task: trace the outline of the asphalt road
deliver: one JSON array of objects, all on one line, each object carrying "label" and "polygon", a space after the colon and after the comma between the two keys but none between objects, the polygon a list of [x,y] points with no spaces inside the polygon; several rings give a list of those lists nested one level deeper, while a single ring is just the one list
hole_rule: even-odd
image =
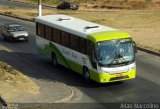
[{"label": "asphalt road", "polygon": [[32,8],[36,8],[38,6],[34,5],[26,4],[14,2],[12,2],[9,0],[0,0],[0,5],[7,6],[15,7],[19,7]]},{"label": "asphalt road", "polygon": [[[6,6],[15,7],[28,8],[38,8],[38,5],[34,5],[27,3],[23,4],[25,3],[15,2],[11,1],[13,0],[0,0],[0,5]],[[42,8],[56,8],[56,6],[51,6],[53,7],[47,6],[42,6]]]},{"label": "asphalt road", "polygon": [[[5,23],[12,22],[17,23],[23,25],[25,29],[29,32],[30,36],[29,42],[28,43],[24,42],[9,42],[3,41],[3,40],[0,36],[0,54],[5,54],[5,56],[0,58],[2,58],[10,64],[35,80],[40,80],[41,82],[44,86],[48,85],[49,88],[50,86],[45,82],[48,81],[55,81],[66,84],[67,85],[78,91],[75,96],[74,100],[70,102],[77,103],[96,103],[100,104],[105,103],[119,103],[124,102],[135,103],[159,103],[160,99],[160,57],[158,57],[139,51],[138,52],[136,56],[137,64],[137,75],[136,79],[131,80],[127,81],[107,84],[101,84],[101,85],[94,82],[88,83],[84,80],[82,76],[63,67],[55,68],[52,65],[49,61],[45,60],[38,54],[37,53],[36,49],[35,36],[35,27],[34,23],[26,21],[18,20],[13,18],[5,17],[0,15],[0,28]],[[51,93],[53,92],[49,91],[47,92],[53,94]]]}]

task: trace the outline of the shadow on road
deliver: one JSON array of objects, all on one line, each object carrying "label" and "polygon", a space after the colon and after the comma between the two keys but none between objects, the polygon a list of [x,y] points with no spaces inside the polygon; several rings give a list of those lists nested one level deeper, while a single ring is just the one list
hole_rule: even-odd
[{"label": "shadow on road", "polygon": [[55,81],[64,83],[70,86],[93,88],[100,87],[110,87],[122,84],[122,82],[118,82],[106,84],[99,84],[93,81],[87,82],[81,75],[62,66],[58,66],[58,68],[54,68],[52,64],[49,60],[46,60],[39,55],[37,54],[31,53],[13,52],[9,52],[2,50],[0,52],[0,58],[7,63],[23,73],[28,76],[32,78],[38,79],[46,81]]},{"label": "shadow on road", "polygon": [[[28,76],[32,78],[33,79],[40,80],[46,82],[58,82],[63,83],[69,86],[73,86],[81,90],[83,93],[92,98],[98,102],[135,102],[139,102],[159,101],[159,94],[160,88],[155,84],[142,78],[138,77],[136,79],[125,82],[120,82],[105,84],[99,84],[93,81],[89,83],[85,81],[85,79],[80,75],[62,66],[59,66],[59,68],[54,68],[50,61],[46,60],[45,60],[39,55],[34,53],[14,52],[8,52],[4,50],[0,50],[0,60],[1,60],[7,63],[23,73],[23,74]],[[152,99],[154,96],[154,101]],[[156,87],[156,90],[154,89]],[[153,88],[150,87],[155,87]]]}]

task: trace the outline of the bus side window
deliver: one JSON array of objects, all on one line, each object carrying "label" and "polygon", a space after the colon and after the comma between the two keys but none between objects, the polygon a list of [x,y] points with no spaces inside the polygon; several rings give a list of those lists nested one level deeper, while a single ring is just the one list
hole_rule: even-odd
[{"label": "bus side window", "polygon": [[92,41],[88,40],[87,41],[87,55],[88,55],[91,62],[93,68],[96,69],[97,69],[97,64],[96,57],[95,53],[96,55],[95,50],[95,45]]},{"label": "bus side window", "polygon": [[71,46],[70,45],[70,37],[69,33],[62,31],[61,34],[61,39],[62,45],[66,46],[67,47]]},{"label": "bus side window", "polygon": [[60,36],[60,32],[61,34],[60,30],[59,30],[55,28],[53,28],[53,41],[59,44],[60,44],[61,41]]},{"label": "bus side window", "polygon": [[79,51],[79,37],[76,36],[72,34],[70,34],[70,48],[74,50]]},{"label": "bus side window", "polygon": [[56,29],[54,28],[52,28],[52,41],[55,42],[56,42]]},{"label": "bus side window", "polygon": [[45,35],[48,40],[52,40],[52,28],[48,26],[45,26]]},{"label": "bus side window", "polygon": [[37,28],[37,35],[42,36],[40,37],[44,37],[44,25],[39,23],[36,24]]},{"label": "bus side window", "polygon": [[80,49],[79,47],[80,53],[86,54],[86,39],[82,38],[80,38],[80,42],[79,45]]},{"label": "bus side window", "polygon": [[40,33],[41,37],[45,37],[45,28],[44,24],[41,24],[40,27]]}]

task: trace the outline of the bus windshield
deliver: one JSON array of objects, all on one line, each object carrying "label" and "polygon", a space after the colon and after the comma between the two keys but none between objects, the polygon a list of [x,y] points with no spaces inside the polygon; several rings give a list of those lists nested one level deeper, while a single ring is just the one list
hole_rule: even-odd
[{"label": "bus windshield", "polygon": [[113,40],[98,42],[97,45],[97,54],[98,62],[99,66],[110,66],[114,65],[127,64],[134,61],[135,57],[134,52],[133,44],[131,39],[119,39],[117,40]]}]

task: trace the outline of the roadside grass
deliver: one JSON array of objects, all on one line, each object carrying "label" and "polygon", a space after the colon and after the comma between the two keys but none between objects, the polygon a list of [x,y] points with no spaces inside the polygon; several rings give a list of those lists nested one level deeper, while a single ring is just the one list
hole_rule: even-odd
[{"label": "roadside grass", "polygon": [[6,99],[5,100],[9,101],[11,97],[12,98],[15,98],[19,96],[24,95],[27,93],[32,94],[38,94],[39,92],[39,87],[31,80],[26,76],[24,75],[20,72],[11,66],[6,63],[2,61],[0,61],[0,96],[1,96]]},{"label": "roadside grass", "polygon": [[[124,31],[125,31],[132,35],[138,46],[143,47],[147,49],[153,50],[159,52],[160,52],[160,42],[159,44],[160,36],[160,29],[159,31],[160,25],[160,17],[159,10],[122,10],[103,12],[89,12],[83,11],[77,10],[79,11],[65,10],[57,10],[49,9],[51,10],[45,9],[43,9],[43,15],[52,14],[65,14],[79,18],[93,22],[108,26],[114,28]],[[27,12],[25,8],[18,8],[0,7],[0,13],[2,13],[20,17],[23,18],[31,19],[33,20],[37,15],[37,9],[28,9],[27,7]]]},{"label": "roadside grass", "polygon": [[[80,7],[83,8],[98,8],[113,9],[144,9],[157,6],[158,3],[160,7],[160,0],[67,0],[67,1],[71,2],[69,1],[74,2],[72,1],[80,3]],[[41,0],[43,5],[51,5],[51,6],[60,4],[64,0]],[[13,0],[15,1],[24,2],[37,4],[38,1],[36,0]]]}]

